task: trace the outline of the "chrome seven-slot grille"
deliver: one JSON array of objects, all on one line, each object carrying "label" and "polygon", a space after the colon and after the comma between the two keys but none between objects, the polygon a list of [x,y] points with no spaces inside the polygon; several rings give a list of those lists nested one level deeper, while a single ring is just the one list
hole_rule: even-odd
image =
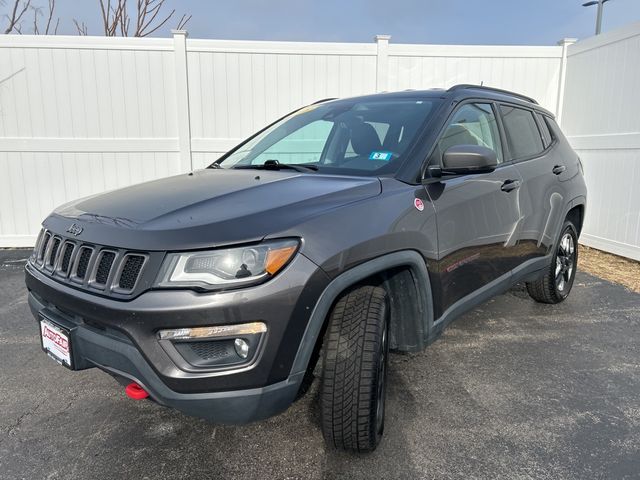
[{"label": "chrome seven-slot grille", "polygon": [[148,257],[146,254],[75,241],[42,229],[39,235],[32,258],[32,263],[41,271],[59,280],[77,286],[100,291],[125,295],[131,294],[135,289]]}]

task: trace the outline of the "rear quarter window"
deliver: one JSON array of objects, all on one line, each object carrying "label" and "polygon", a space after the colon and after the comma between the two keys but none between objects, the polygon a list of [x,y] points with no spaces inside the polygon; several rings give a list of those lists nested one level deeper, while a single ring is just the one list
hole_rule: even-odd
[{"label": "rear quarter window", "polygon": [[538,120],[538,124],[543,138],[545,148],[548,148],[553,142],[553,135],[547,122],[545,116],[544,116],[536,112],[536,116]]},{"label": "rear quarter window", "polygon": [[548,117],[545,116],[544,118],[553,138],[558,139],[563,138],[563,134],[560,128],[555,119]]},{"label": "rear quarter window", "polygon": [[505,105],[501,105],[500,108],[507,137],[507,141],[512,159],[516,160],[537,155],[545,149],[540,132],[532,112],[528,110],[520,108]]}]

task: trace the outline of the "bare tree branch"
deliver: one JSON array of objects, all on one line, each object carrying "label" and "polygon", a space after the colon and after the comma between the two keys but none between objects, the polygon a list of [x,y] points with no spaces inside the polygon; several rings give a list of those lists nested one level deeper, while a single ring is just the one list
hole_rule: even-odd
[{"label": "bare tree branch", "polygon": [[36,35],[40,34],[39,33],[38,24],[37,19],[38,21],[38,16],[40,13],[40,9],[38,8],[33,8],[34,13],[33,28],[33,33]]},{"label": "bare tree branch", "polygon": [[[102,19],[103,32],[105,36],[130,36],[145,37],[151,35],[167,24],[176,14],[175,8],[164,14],[165,0],[98,0]],[[1,16],[0,18],[6,18],[8,22],[4,33],[22,33],[32,29],[34,34],[56,34],[60,23],[60,18],[55,16],[56,0],[47,0],[48,11],[45,15],[45,7],[40,6],[45,0],[0,0],[0,6],[8,5],[9,13]],[[88,28],[85,22],[74,18],[72,20],[79,35],[88,35]],[[22,21],[26,12],[33,10],[32,27],[23,27]],[[177,29],[183,29],[192,17],[183,13],[178,22]],[[135,20],[131,21],[135,14]]]},{"label": "bare tree branch", "polygon": [[190,20],[192,17],[192,15],[189,15],[183,14],[176,28],[178,30],[182,30]]},{"label": "bare tree branch", "polygon": [[[13,7],[11,10],[11,14],[6,16],[9,22],[9,23],[4,33],[8,34],[14,31],[21,33],[21,27],[19,23],[22,17],[29,8],[32,0],[15,0]],[[22,4],[22,8],[18,8],[21,6]]]},{"label": "bare tree branch", "polygon": [[[55,0],[48,0],[48,13],[45,26],[44,34],[46,35],[50,33],[51,29],[51,24],[53,16],[55,9]],[[41,33],[39,22],[39,16],[42,15],[42,7],[31,6],[34,13],[33,28],[33,34],[37,35]],[[58,17],[55,27],[54,31],[57,32],[57,28],[59,24],[59,19]]]},{"label": "bare tree branch", "polygon": [[83,22],[78,22],[78,20],[74,19],[73,18],[73,22],[77,30],[79,36],[84,36],[88,35],[88,30],[86,24]]},{"label": "bare tree branch", "polygon": [[[46,26],[45,30],[45,34],[48,35],[50,32],[51,24],[53,16],[55,9],[55,0],[49,0],[48,4],[49,8]],[[57,33],[57,29],[59,24],[59,19],[58,17],[54,30],[54,34]]]},{"label": "bare tree branch", "polygon": [[137,26],[135,36],[144,37],[151,34],[163,26],[175,13],[175,9],[173,10],[156,25],[152,26],[164,4],[165,0],[137,0]]},{"label": "bare tree branch", "polygon": [[[2,15],[2,18],[6,18],[9,23],[4,33],[8,33],[15,32],[20,34],[25,33],[36,34],[34,35],[57,33],[60,19],[56,19],[55,26],[53,23],[55,8],[55,0],[48,0],[46,23],[41,23],[41,17],[44,17],[44,7],[37,5],[31,0],[16,0],[11,8],[11,13]],[[24,18],[28,10],[33,13],[33,19],[31,25],[31,29],[26,28],[21,20]],[[4,6],[7,2],[0,0],[0,6]]]},{"label": "bare tree branch", "polygon": [[107,37],[108,35],[108,25],[109,21],[108,17],[110,10],[110,2],[109,0],[105,8],[105,6],[103,0],[100,0],[100,4],[103,22],[104,33]]},{"label": "bare tree branch", "polygon": [[119,22],[120,32],[121,36],[128,36],[129,32],[130,23],[130,19],[127,8],[126,3],[127,0],[120,0],[118,16],[119,14]]},{"label": "bare tree branch", "polygon": [[108,33],[107,29],[108,29],[110,10],[111,12],[111,7],[110,0],[108,0],[106,7],[105,6],[103,0],[100,0],[101,9],[102,13],[105,31],[105,35],[109,34]]},{"label": "bare tree branch", "polygon": [[103,22],[103,28],[105,36],[116,36],[119,28],[121,36],[127,36],[125,29],[127,22],[128,24],[127,15],[127,5],[126,7],[127,0],[118,0],[114,7],[110,0],[106,0],[106,5],[104,0],[99,0]]}]

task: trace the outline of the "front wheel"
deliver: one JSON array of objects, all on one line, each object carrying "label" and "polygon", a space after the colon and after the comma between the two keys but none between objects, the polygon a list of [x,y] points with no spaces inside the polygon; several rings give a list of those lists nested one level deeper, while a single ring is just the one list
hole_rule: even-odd
[{"label": "front wheel", "polygon": [[367,452],[375,450],[381,438],[384,428],[388,351],[388,320],[389,312],[386,292],[380,287],[362,286],[347,293],[340,298],[332,311],[324,341],[323,370],[320,388],[322,430],[326,443],[330,446],[350,451]]},{"label": "front wheel", "polygon": [[565,221],[562,231],[553,256],[552,261],[542,277],[532,282],[526,284],[529,295],[535,300],[542,303],[554,304],[563,301],[570,293],[574,280],[577,268],[578,250],[577,236],[576,229],[572,222]]}]

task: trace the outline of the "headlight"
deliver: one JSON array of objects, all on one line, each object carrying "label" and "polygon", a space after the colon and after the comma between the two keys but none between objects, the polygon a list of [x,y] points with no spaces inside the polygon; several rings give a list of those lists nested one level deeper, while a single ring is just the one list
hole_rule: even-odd
[{"label": "headlight", "polygon": [[299,244],[298,240],[278,240],[264,242],[260,244],[233,248],[204,251],[168,254],[161,269],[158,279],[157,286],[164,287],[198,287],[206,289],[216,289],[260,283],[275,275],[279,271],[291,260],[298,248]]}]

